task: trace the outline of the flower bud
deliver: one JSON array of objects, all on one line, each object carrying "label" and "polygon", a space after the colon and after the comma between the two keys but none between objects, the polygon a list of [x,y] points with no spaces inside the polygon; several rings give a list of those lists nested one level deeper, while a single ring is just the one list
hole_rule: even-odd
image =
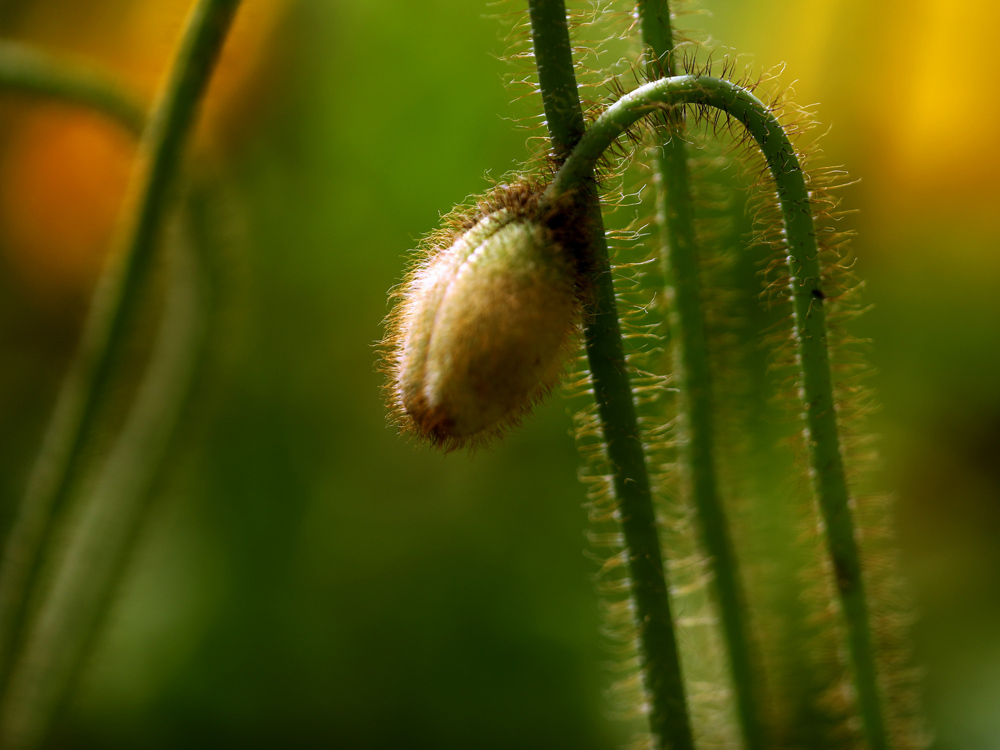
[{"label": "flower bud", "polygon": [[402,300],[391,325],[390,338],[393,344],[391,398],[405,428],[450,449],[490,436],[515,421],[555,384],[563,368],[578,316],[579,305],[573,263],[544,225],[501,208],[485,217],[414,271],[401,293]]}]

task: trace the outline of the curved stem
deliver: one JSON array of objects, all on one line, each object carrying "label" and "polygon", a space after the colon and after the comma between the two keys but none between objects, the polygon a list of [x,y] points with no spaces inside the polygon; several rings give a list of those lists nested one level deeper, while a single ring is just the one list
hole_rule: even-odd
[{"label": "curved stem", "polygon": [[130,97],[126,95],[109,74],[76,62],[63,61],[42,51],[21,43],[5,41],[0,43],[0,88],[85,106],[106,114],[137,136],[142,132],[146,117],[144,110]]},{"label": "curved stem", "polygon": [[150,489],[192,381],[202,338],[202,295],[197,253],[205,248],[187,246],[191,232],[181,232],[176,241],[172,241],[167,266],[167,294],[156,344],[143,381],[124,425],[94,484],[85,491],[84,511],[74,526],[37,615],[12,666],[10,681],[0,708],[0,746],[9,750],[31,750],[43,742],[48,724],[72,686],[95,639],[139,531],[152,493]]},{"label": "curved stem", "polygon": [[[694,748],[669,599],[669,591],[660,545],[645,456],[624,355],[612,275],[592,166],[580,171],[578,205],[591,228],[588,252],[595,287],[593,301],[585,320],[585,344],[605,448],[613,472],[612,487],[627,550],[643,681],[650,700],[649,721],[659,747],[686,750]],[[585,126],[575,80],[564,0],[529,0],[534,50],[548,128],[557,158],[570,152],[584,136]]]},{"label": "curved stem", "polygon": [[[673,306],[670,312],[682,392],[681,411],[684,425],[683,464],[699,526],[702,544],[710,565],[742,735],[748,750],[760,750],[765,744],[759,701],[760,687],[752,646],[745,621],[746,605],[737,562],[718,485],[714,428],[713,386],[694,221],[695,215],[681,109],[666,111],[668,127],[656,133],[657,211],[664,275],[671,285]],[[670,8],[666,0],[639,0],[638,9],[641,32],[648,56],[647,73],[651,79],[675,74]]]},{"label": "curved stem", "polygon": [[132,193],[137,196],[136,210],[122,227],[123,248],[115,265],[107,269],[97,289],[75,359],[62,387],[17,519],[6,544],[0,574],[0,688],[7,683],[12,655],[21,639],[44,548],[56,516],[64,506],[77,473],[84,445],[97,420],[99,402],[108,391],[114,364],[124,348],[130,322],[134,319],[170,203],[171,195],[195,113],[240,0],[200,0],[189,19],[178,56],[141,143]]},{"label": "curved stem", "polygon": [[841,452],[829,356],[826,344],[825,299],[809,195],[796,152],[774,115],[753,94],[730,82],[704,76],[680,76],[656,81],[636,89],[608,108],[586,133],[549,186],[546,200],[555,201],[585,182],[605,149],[621,134],[649,112],[684,103],[719,108],[742,123],[763,153],[776,184],[787,241],[798,357],[802,373],[802,399],[810,465],[847,632],[849,652],[854,673],[854,685],[865,736],[872,750],[888,748],[866,594],[850,506],[850,499]]}]

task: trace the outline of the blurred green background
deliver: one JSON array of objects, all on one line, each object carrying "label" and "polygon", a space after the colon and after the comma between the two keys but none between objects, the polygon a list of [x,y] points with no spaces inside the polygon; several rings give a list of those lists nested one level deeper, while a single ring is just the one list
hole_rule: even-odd
[{"label": "blurred green background", "polygon": [[[535,117],[540,107],[532,97],[511,105],[502,16],[518,7],[453,0],[246,0],[205,112],[197,146],[226,176],[223,269],[210,362],[157,487],[158,497],[91,668],[57,727],[53,747],[611,748],[625,738],[604,707],[610,657],[601,639],[593,562],[585,557],[583,494],[566,404],[556,397],[494,450],[442,456],[401,439],[387,426],[373,357],[389,288],[400,280],[407,252],[445,210],[524,160],[526,132],[510,119]],[[715,0],[680,21],[765,69],[787,61],[782,78],[831,130],[823,142],[825,164],[844,164],[859,181],[843,191],[867,302],[874,304],[854,332],[874,340],[870,353],[884,409],[874,419],[886,468],[878,483],[895,491],[904,562],[923,610],[916,641],[926,672],[926,702],[941,748],[1000,748],[1000,149],[1000,100],[987,89],[1000,10],[992,2],[818,0],[747,3]],[[2,96],[0,111],[0,521],[9,525],[119,207],[133,147],[126,136],[95,116]],[[184,0],[3,0],[0,34],[108,65],[147,100],[167,63],[188,3]]]}]

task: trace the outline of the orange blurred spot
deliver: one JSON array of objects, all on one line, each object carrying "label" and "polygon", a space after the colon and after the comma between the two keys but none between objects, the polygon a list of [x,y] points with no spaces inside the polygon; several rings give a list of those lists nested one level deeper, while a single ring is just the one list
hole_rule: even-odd
[{"label": "orange blurred spot", "polygon": [[[113,123],[79,108],[35,104],[19,108],[9,123],[0,158],[0,237],[12,271],[38,296],[52,298],[86,293],[95,281],[109,247],[127,185],[135,148],[130,136]],[[170,68],[192,0],[105,2],[80,7],[76,0],[38,0],[24,19],[21,35],[26,41],[97,62],[120,77],[125,87],[150,102]],[[253,123],[262,103],[269,102],[267,51],[288,0],[248,0],[239,11],[210,86],[200,119],[195,148],[201,151],[233,151]]]},{"label": "orange blurred spot", "polygon": [[3,232],[3,246],[12,269],[38,292],[48,295],[62,295],[90,287],[99,273],[126,188],[135,151],[132,136],[103,117],[83,110],[52,106],[32,107],[15,122],[0,169],[0,220]]}]

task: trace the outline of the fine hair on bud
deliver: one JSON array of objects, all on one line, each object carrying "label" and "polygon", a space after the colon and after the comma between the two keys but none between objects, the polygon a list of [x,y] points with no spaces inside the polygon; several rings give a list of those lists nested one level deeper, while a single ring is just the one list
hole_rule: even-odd
[{"label": "fine hair on bud", "polygon": [[456,212],[446,219],[446,229],[433,236],[396,294],[397,302],[388,319],[383,355],[388,379],[386,390],[390,410],[400,428],[447,450],[482,444],[518,421],[559,382],[578,330],[584,285],[577,261],[559,229],[560,219],[539,210],[541,186],[524,181],[499,187],[472,209]]}]

